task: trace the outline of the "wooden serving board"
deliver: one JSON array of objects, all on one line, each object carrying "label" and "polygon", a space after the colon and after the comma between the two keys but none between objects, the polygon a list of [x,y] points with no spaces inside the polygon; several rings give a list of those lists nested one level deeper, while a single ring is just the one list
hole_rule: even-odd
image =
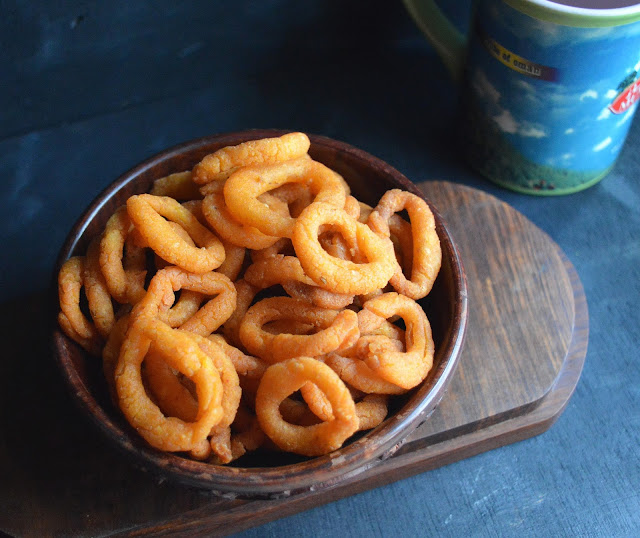
[{"label": "wooden serving board", "polygon": [[[459,248],[468,279],[470,315],[466,340],[457,373],[439,406],[392,457],[332,488],[273,500],[246,500],[227,498],[169,483],[159,483],[150,475],[130,466],[120,455],[109,448],[61,392],[50,388],[50,375],[36,376],[26,394],[48,399],[16,414],[0,410],[8,440],[0,444],[1,496],[6,513],[0,516],[0,530],[20,536],[65,535],[218,535],[229,534],[429,470],[481,452],[538,434],[549,428],[564,409],[580,377],[588,342],[588,313],[583,289],[575,270],[558,246],[542,231],[510,206],[483,192],[451,183],[430,182],[419,185],[444,217]],[[19,423],[37,418],[45,424],[43,434],[32,434],[33,447],[27,448],[27,455],[16,456],[18,443],[12,443],[11,431],[21,431]],[[6,376],[17,372],[11,369],[0,376],[1,392],[18,394]],[[56,459],[49,465],[36,465],[43,456]]]}]

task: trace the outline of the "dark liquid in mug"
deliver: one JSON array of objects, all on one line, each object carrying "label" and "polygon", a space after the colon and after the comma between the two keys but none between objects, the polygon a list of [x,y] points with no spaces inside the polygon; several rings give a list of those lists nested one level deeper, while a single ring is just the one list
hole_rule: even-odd
[{"label": "dark liquid in mug", "polygon": [[639,0],[552,0],[553,3],[576,7],[594,9],[609,9],[633,6],[636,5],[640,5]]}]

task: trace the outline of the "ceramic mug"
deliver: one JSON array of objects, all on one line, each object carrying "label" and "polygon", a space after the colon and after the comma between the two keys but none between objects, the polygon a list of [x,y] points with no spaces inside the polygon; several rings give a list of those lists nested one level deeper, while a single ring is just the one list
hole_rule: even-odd
[{"label": "ceramic mug", "polygon": [[456,81],[460,83],[461,150],[475,169],[494,182],[516,191],[541,195],[566,194],[582,190],[600,181],[612,168],[628,133],[640,96],[640,1],[626,0],[475,0],[468,37],[460,34],[432,0],[404,0],[407,8],[438,53]]}]

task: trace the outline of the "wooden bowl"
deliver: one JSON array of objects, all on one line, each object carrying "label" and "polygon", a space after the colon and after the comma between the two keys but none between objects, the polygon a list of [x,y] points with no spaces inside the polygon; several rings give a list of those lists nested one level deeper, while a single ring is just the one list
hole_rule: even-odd
[{"label": "wooden bowl", "polygon": [[[467,296],[465,275],[460,257],[443,220],[432,205],[443,254],[442,268],[432,291],[421,303],[431,323],[436,349],[433,367],[424,383],[404,396],[395,398],[388,418],[377,428],[356,436],[337,451],[321,457],[305,458],[293,455],[257,453],[226,466],[218,466],[159,451],[149,446],[129,425],[110,400],[99,360],[89,356],[59,330],[54,331],[53,342],[55,355],[74,400],[114,446],[122,450],[135,465],[164,477],[222,494],[254,498],[281,496],[311,489],[323,488],[359,473],[392,455],[402,444],[407,435],[428,417],[442,397],[456,368],[464,337],[467,319]],[[72,229],[60,253],[57,268],[70,256],[84,253],[91,238],[101,233],[108,218],[130,195],[149,191],[154,179],[191,168],[207,154],[225,146],[237,144],[247,140],[282,135],[280,130],[252,130],[203,138],[167,150],[137,166],[119,178],[96,198]],[[386,163],[354,147],[325,137],[311,135],[310,156],[339,172],[348,181],[355,196],[373,206],[389,188],[401,188],[422,195],[413,183]],[[59,307],[53,304],[56,316]]]}]

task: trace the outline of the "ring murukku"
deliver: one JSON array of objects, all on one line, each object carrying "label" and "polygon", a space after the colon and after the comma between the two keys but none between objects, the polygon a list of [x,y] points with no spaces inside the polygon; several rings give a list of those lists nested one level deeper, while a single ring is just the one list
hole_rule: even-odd
[{"label": "ring murukku", "polygon": [[388,413],[388,396],[381,394],[368,394],[356,403],[356,411],[359,421],[358,431],[371,429],[376,427],[384,421]]},{"label": "ring murukku", "polygon": [[132,232],[132,224],[125,206],[120,206],[106,223],[100,244],[100,266],[109,291],[115,300],[122,304],[134,304],[145,294],[144,285],[146,273],[146,260],[141,245],[135,245],[135,236],[131,236]]},{"label": "ring murukku", "polygon": [[[120,407],[128,421],[149,444],[158,449],[169,451],[188,451],[196,448],[223,416],[222,403],[222,385],[219,374],[208,355],[202,350],[188,333],[171,328],[162,322],[144,317],[140,318],[132,317],[132,323],[123,342],[115,374],[116,388]],[[198,410],[196,418],[193,422],[184,421],[175,417],[167,417],[147,395],[142,381],[141,366],[150,348],[152,341],[169,365],[186,376],[194,382],[197,394]]]},{"label": "ring murukku", "polygon": [[286,293],[293,298],[303,301],[318,307],[336,310],[340,310],[345,308],[353,302],[354,296],[350,294],[339,294],[323,289],[316,285],[313,285],[293,280],[282,282],[282,286]]},{"label": "ring murukku", "polygon": [[390,237],[389,221],[393,214],[406,209],[409,215],[412,233],[412,249],[410,279],[405,276],[400,265],[396,265],[396,271],[389,281],[396,291],[416,300],[426,296],[432,287],[441,265],[442,256],[440,243],[435,227],[434,216],[425,200],[415,194],[397,189],[388,191],[383,195],[375,209],[369,216],[367,223],[376,233],[386,237]]},{"label": "ring murukku", "polygon": [[100,266],[100,237],[98,236],[91,241],[86,253],[83,275],[83,279],[85,294],[87,298],[88,306],[94,326],[103,338],[107,339],[115,323],[115,317],[112,299]]},{"label": "ring murukku", "polygon": [[70,258],[58,274],[60,302],[59,322],[61,330],[90,353],[102,356],[103,372],[113,400],[129,422],[151,446],[163,450],[184,452],[186,457],[222,466],[259,447],[316,456],[338,448],[356,431],[375,428],[387,417],[389,396],[404,393],[427,377],[434,359],[430,323],[414,298],[426,296],[440,267],[440,247],[429,205],[419,197],[395,189],[386,193],[375,208],[356,200],[342,176],[308,156],[309,140],[302,132],[225,147],[205,157],[194,169],[155,179],[150,194],[134,195],[110,217],[102,233],[91,241],[85,257]]},{"label": "ring murukku", "polygon": [[224,186],[224,199],[230,213],[243,224],[256,228],[262,232],[280,237],[291,237],[296,219],[287,212],[275,211],[258,200],[259,196],[288,183],[301,183],[307,186],[313,195],[315,201],[330,204],[341,208],[345,205],[346,195],[345,190],[336,172],[316,161],[305,157],[276,164],[242,168],[229,177]]},{"label": "ring murukku", "polygon": [[[250,353],[270,363],[282,361],[297,356],[318,356],[349,347],[354,344],[359,335],[357,314],[350,310],[338,311],[316,307],[288,297],[272,297],[263,299],[250,307],[240,323],[239,332],[240,341]],[[307,335],[287,334],[289,333],[273,334],[263,329],[266,323],[279,319],[291,319],[313,324],[317,328],[317,332]]]},{"label": "ring murukku", "polygon": [[268,257],[262,257],[246,268],[244,279],[251,284],[262,289],[280,284],[289,295],[295,298],[323,308],[342,309],[352,303],[354,295],[348,294],[338,294],[320,287],[304,273],[299,260],[294,256],[288,256],[280,254],[274,254]]},{"label": "ring murukku", "polygon": [[153,306],[157,312],[156,317],[166,321],[165,313],[173,303],[174,292],[180,290],[188,290],[198,294],[197,300],[204,300],[204,304],[193,314],[180,324],[179,328],[204,336],[207,336],[219,328],[234,312],[236,305],[236,289],[233,283],[223,274],[216,272],[197,274],[189,273],[175,266],[170,266],[157,272],[149,284],[149,290],[147,295],[158,298]]},{"label": "ring murukku", "polygon": [[274,163],[300,157],[306,154],[310,146],[310,142],[305,133],[293,132],[282,136],[249,141],[233,146],[228,146],[206,156],[193,168],[193,180],[196,184],[201,185],[226,179],[230,173],[240,167],[266,163]]},{"label": "ring murukku", "polygon": [[[396,270],[396,261],[391,240],[376,235],[370,228],[351,217],[342,209],[323,203],[315,202],[306,208],[297,219],[292,237],[293,246],[305,272],[317,285],[338,293],[355,294],[365,294],[384,287]],[[358,249],[366,261],[362,264],[332,256],[324,250],[318,239],[322,229],[328,226],[335,227],[340,231],[349,245]]]},{"label": "ring murukku", "polygon": [[229,318],[223,324],[222,332],[229,343],[237,347],[242,345],[239,338],[239,330],[241,322],[259,290],[259,288],[253,286],[243,279],[233,282],[236,289],[236,308]]},{"label": "ring murukku", "polygon": [[405,350],[397,350],[392,340],[383,336],[370,339],[364,359],[367,365],[384,379],[406,389],[411,389],[424,380],[431,368],[433,362],[434,346],[430,324],[424,312],[418,303],[414,300],[395,292],[389,292],[367,301],[363,308],[384,319],[398,314],[406,325],[406,335]]},{"label": "ring murukku", "polygon": [[[172,198],[142,194],[131,196],[127,201],[127,211],[131,220],[152,249],[163,259],[188,271],[195,273],[204,273],[215,269],[221,265],[224,260],[224,248],[218,237],[200,223],[195,215]],[[194,247],[185,242],[169,225],[165,218],[181,225],[189,234],[199,248]]]},{"label": "ring murukku", "polygon": [[[320,456],[338,448],[358,429],[358,420],[354,402],[348,389],[336,374],[327,366],[321,362],[308,357],[299,357],[271,365],[265,372],[256,395],[256,413],[260,426],[267,436],[280,448],[287,451],[308,456]],[[328,397],[333,413],[332,420],[309,426],[302,426],[286,422],[281,415],[279,408],[282,401],[308,382],[312,382]]]},{"label": "ring murukku", "polygon": [[82,312],[80,307],[81,293],[84,283],[83,277],[85,265],[85,258],[82,256],[76,256],[68,259],[62,266],[58,275],[58,288],[59,300],[61,311],[67,321],[69,327],[73,328],[73,332],[81,338],[89,341],[99,337],[99,333],[94,325]]},{"label": "ring murukku", "polygon": [[246,249],[243,247],[237,246],[223,239],[222,240],[225,252],[225,260],[216,271],[228,277],[231,281],[235,281],[239,276],[243,268],[246,254]]},{"label": "ring murukku", "polygon": [[378,373],[373,370],[362,360],[356,357],[352,357],[337,353],[331,353],[325,359],[325,363],[335,371],[343,381],[353,387],[366,393],[397,395],[405,393],[405,389],[387,381],[381,377]]},{"label": "ring murukku", "polygon": [[262,233],[257,228],[240,223],[231,213],[226,206],[223,193],[216,193],[209,194],[203,199],[202,209],[204,216],[209,224],[223,240],[235,245],[255,250],[266,248],[278,241],[279,237]]},{"label": "ring murukku", "polygon": [[155,180],[149,193],[156,196],[168,196],[178,200],[184,200],[184,201],[201,199],[202,195],[199,191],[199,186],[193,181],[191,171],[184,171],[175,173],[169,175]]},{"label": "ring murukku", "polygon": [[208,337],[208,338],[221,348],[230,359],[239,377],[241,387],[243,392],[243,396],[247,397],[247,392],[255,394],[257,387],[262,376],[268,365],[263,361],[258,358],[246,354],[236,347],[228,343],[222,335],[214,334]]},{"label": "ring murukku", "polygon": [[126,314],[117,320],[101,352],[103,363],[102,365],[104,377],[106,381],[112,401],[116,405],[118,405],[118,399],[115,384],[115,372],[122,344],[125,338],[129,325],[130,315]]}]

